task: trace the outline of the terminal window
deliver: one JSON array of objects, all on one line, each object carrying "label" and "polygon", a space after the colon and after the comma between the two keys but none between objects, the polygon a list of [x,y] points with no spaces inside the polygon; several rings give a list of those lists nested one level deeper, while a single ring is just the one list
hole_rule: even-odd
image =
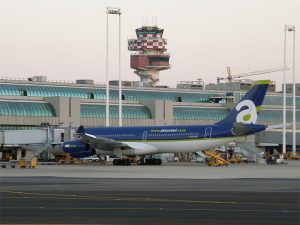
[{"label": "terminal window", "polygon": [[27,96],[27,91],[25,90],[19,90],[19,95],[22,96]]}]

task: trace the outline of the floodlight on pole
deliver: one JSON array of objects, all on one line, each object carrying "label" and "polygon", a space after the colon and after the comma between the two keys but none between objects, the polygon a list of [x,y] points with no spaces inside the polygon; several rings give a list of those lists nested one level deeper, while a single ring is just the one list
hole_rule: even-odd
[{"label": "floodlight on pole", "polygon": [[288,30],[293,32],[293,61],[292,59],[293,67],[292,65],[293,73],[292,71],[293,75],[293,130],[292,147],[292,154],[295,155],[296,155],[296,96],[295,73],[295,26],[291,26]]},{"label": "floodlight on pole", "polygon": [[282,87],[283,95],[283,131],[282,148],[282,153],[285,154],[286,152],[286,66],[286,37],[287,25],[285,25],[284,34],[284,62],[283,79],[283,89]]},{"label": "floodlight on pole", "polygon": [[119,126],[122,126],[122,87],[121,70],[121,12],[117,15],[119,15]]},{"label": "floodlight on pole", "polygon": [[121,9],[120,8],[112,7],[107,7],[107,14],[115,14],[120,15],[121,13]]},{"label": "floodlight on pole", "polygon": [[122,92],[121,87],[122,89],[121,82],[121,9],[119,8],[111,7],[107,7],[107,12],[106,10],[107,18],[107,22],[106,49],[106,126],[109,126],[109,72],[108,74],[109,66],[109,19],[109,15],[119,15],[119,126],[122,126],[122,101],[121,96],[122,98]]},{"label": "floodlight on pole", "polygon": [[[296,152],[296,111],[295,84],[295,26],[285,25],[284,34],[284,68],[288,68],[286,66],[286,35],[287,31],[289,32],[293,32],[293,64],[292,68],[293,72],[293,111],[293,143],[292,152],[295,156]],[[283,135],[282,152],[286,154],[286,70],[284,70],[283,83]]]},{"label": "floodlight on pole", "polygon": [[108,128],[109,124],[109,80],[108,75],[109,59],[108,61],[109,54],[108,50],[109,34],[108,17],[109,13],[108,12],[108,7],[106,12],[107,16],[107,20],[106,41],[106,115],[106,125]]}]

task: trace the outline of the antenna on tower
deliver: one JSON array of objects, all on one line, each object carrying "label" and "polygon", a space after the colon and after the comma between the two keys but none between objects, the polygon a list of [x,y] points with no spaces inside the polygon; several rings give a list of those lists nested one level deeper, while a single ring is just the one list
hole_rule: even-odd
[{"label": "antenna on tower", "polygon": [[155,24],[153,25],[157,26],[157,16],[155,16]]}]

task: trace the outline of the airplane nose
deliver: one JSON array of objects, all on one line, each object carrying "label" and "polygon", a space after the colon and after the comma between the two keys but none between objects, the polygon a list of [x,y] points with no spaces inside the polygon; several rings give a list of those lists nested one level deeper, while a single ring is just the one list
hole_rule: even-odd
[{"label": "airplane nose", "polygon": [[63,142],[61,146],[61,150],[65,152],[67,152],[65,151],[69,148],[67,147],[70,146],[70,144],[66,142]]}]

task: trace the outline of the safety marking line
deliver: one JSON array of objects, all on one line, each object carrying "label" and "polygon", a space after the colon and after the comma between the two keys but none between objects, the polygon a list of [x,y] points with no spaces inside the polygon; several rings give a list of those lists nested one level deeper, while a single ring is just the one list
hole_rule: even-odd
[{"label": "safety marking line", "polygon": [[41,208],[37,206],[38,207],[5,207],[2,209],[32,209],[53,210],[124,210],[128,211],[130,210],[134,210],[147,211],[145,210],[154,211],[203,211],[207,211],[228,212],[256,212],[283,213],[299,213],[300,211],[294,210],[272,210],[244,209],[246,210],[240,209],[218,209],[198,208],[187,209],[185,208],[178,208],[174,209],[168,208],[140,208],[142,207],[136,208],[131,208],[125,207],[127,208],[115,207],[108,208],[106,207],[85,207],[87,208],[81,207],[65,207],[67,208],[61,207],[45,207]]},{"label": "safety marking line", "polygon": [[[220,204],[243,205],[253,205],[276,206],[298,206],[298,204],[293,204],[271,203],[261,203],[249,202],[245,203],[245,202],[223,201],[212,201],[204,200],[206,201],[196,200],[191,200],[173,199],[151,198],[147,197],[143,198],[139,197],[122,197],[116,196],[112,197],[102,196],[88,196],[70,195],[60,194],[42,193],[22,192],[4,191],[0,191],[0,193],[5,193],[23,195],[28,195],[23,197],[24,198],[41,198],[45,199],[49,198],[52,199],[56,199],[67,200],[65,199],[74,200],[99,200],[104,199],[108,200],[129,201],[134,201],[157,202],[162,202],[179,203],[183,203],[214,204]],[[0,196],[0,198],[8,198],[12,199],[16,198],[20,198],[20,196]],[[29,195],[30,197],[27,196]]]}]

